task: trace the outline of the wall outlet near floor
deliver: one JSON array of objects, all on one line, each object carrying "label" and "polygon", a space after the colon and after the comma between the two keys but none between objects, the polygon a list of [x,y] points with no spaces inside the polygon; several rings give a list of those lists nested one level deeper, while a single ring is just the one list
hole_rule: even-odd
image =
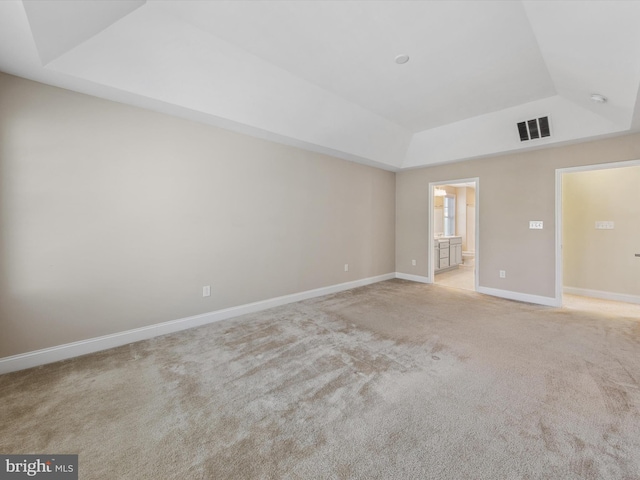
[{"label": "wall outlet near floor", "polygon": [[412,260],[412,266],[416,266],[417,264],[416,260]]},{"label": "wall outlet near floor", "polygon": [[529,224],[530,222],[529,228],[532,229],[543,229],[543,221],[530,221]]},{"label": "wall outlet near floor", "polygon": [[595,229],[614,229],[614,222],[612,221],[596,221],[595,224]]},{"label": "wall outlet near floor", "polygon": [[504,270],[500,270],[499,273],[499,277],[502,278],[506,278],[506,271]]},{"label": "wall outlet near floor", "polygon": [[202,289],[202,295],[203,297],[207,297],[211,296],[211,287],[209,286],[203,286]]},{"label": "wall outlet near floor", "polygon": [[348,264],[344,264],[344,271],[347,272],[349,271],[349,266]]}]

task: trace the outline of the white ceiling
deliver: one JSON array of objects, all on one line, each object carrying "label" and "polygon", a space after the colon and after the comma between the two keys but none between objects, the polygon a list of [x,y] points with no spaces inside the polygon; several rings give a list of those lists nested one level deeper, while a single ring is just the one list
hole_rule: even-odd
[{"label": "white ceiling", "polygon": [[[413,132],[419,131],[557,94],[521,2],[466,2],[463,9],[454,2],[295,2],[198,2],[185,8],[180,2],[161,5],[176,16],[296,75],[380,115]],[[392,61],[400,53],[410,54],[410,62],[401,67]],[[492,35],[486,35],[487,25],[500,25]]]},{"label": "white ceiling", "polygon": [[[0,70],[53,85],[140,106],[392,170],[454,161],[626,132],[640,124],[636,106],[640,79],[640,1],[457,1],[263,1],[7,0],[0,2]],[[551,119],[552,137],[520,143],[515,122],[546,115]],[[597,105],[589,100],[591,92],[605,95],[609,102]],[[402,66],[393,62],[397,54],[408,54],[411,60]]]}]

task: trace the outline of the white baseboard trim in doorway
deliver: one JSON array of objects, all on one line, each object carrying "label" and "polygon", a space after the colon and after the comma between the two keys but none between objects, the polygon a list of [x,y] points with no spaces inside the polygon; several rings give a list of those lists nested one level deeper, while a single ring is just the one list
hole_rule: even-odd
[{"label": "white baseboard trim in doorway", "polygon": [[636,295],[627,294],[587,289],[566,286],[562,288],[564,293],[607,300],[625,302],[629,303],[640,304],[640,296]]},{"label": "white baseboard trim in doorway", "polygon": [[395,278],[407,280],[416,282],[425,283],[432,283],[431,278],[429,277],[415,275],[396,272],[395,277]]},{"label": "white baseboard trim in doorway", "polygon": [[555,297],[548,297],[529,294],[499,289],[478,286],[477,291],[479,293],[503,298],[513,300],[555,307],[561,307],[560,303]]},{"label": "white baseboard trim in doorway", "polygon": [[0,374],[22,370],[108,349],[155,337],[188,329],[283,305],[343,291],[371,284],[396,278],[396,272],[386,274],[287,295],[179,319],[70,343],[7,357],[0,359]]}]

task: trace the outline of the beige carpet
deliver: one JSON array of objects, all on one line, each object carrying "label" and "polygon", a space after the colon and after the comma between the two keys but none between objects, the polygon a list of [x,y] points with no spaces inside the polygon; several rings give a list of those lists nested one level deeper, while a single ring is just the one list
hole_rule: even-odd
[{"label": "beige carpet", "polygon": [[395,280],[298,303],[52,365],[0,377],[0,453],[79,453],[81,479],[636,479],[640,477],[640,319],[528,305],[449,288]]}]

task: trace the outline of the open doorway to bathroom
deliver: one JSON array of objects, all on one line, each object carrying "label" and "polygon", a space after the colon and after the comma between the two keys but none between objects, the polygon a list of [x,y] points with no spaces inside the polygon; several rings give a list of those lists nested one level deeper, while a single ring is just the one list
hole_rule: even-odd
[{"label": "open doorway to bathroom", "polygon": [[640,213],[640,161],[613,163],[569,168],[557,170],[556,185],[557,224],[556,229],[556,290],[557,301],[567,308],[595,311],[624,316],[640,316],[640,224],[638,220]]},{"label": "open doorway to bathroom", "polygon": [[478,178],[434,183],[430,184],[430,220],[431,232],[430,239],[431,276],[433,283],[455,288],[475,291],[477,287],[478,221]]}]

